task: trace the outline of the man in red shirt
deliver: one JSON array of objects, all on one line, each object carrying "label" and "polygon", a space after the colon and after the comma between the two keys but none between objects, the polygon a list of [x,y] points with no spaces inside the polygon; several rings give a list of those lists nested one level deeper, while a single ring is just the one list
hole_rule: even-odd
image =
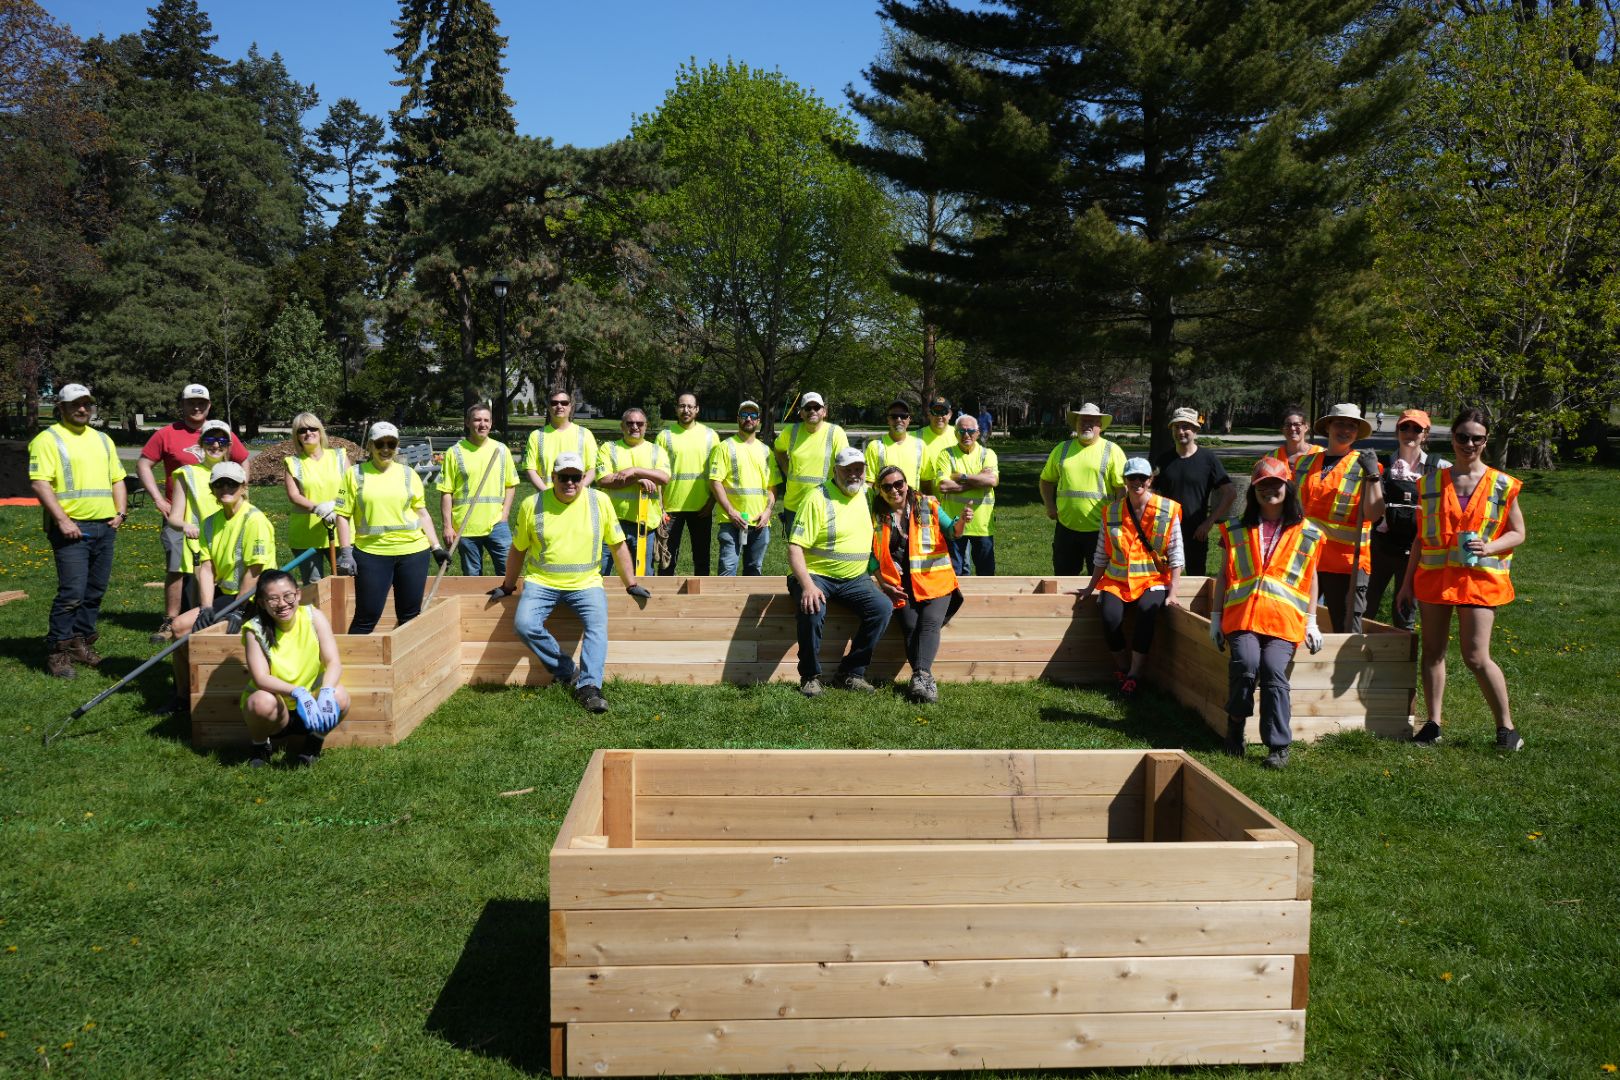
[{"label": "man in red shirt", "polygon": [[[155,645],[173,640],[172,621],[181,612],[183,588],[186,576],[181,570],[184,533],[167,525],[173,491],[173,474],[183,465],[202,463],[203,455],[199,442],[200,431],[209,414],[211,403],[210,391],[202,384],[188,384],[180,394],[180,419],[157,430],[149,439],[136,462],[139,479],[164,522],[160,534],[165,560],[165,618],[150,639]],[[233,432],[227,460],[243,464],[247,463],[248,451]],[[166,470],[161,489],[155,479],[154,465],[161,462]]]}]

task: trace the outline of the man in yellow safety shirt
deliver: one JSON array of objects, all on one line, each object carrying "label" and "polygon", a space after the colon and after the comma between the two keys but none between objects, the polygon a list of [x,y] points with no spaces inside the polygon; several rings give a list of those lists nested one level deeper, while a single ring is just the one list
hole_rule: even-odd
[{"label": "man in yellow safety shirt", "polygon": [[918,434],[925,446],[925,465],[924,474],[921,478],[924,482],[920,489],[928,493],[938,495],[937,476],[934,459],[949,450],[956,442],[956,433],[951,421],[953,413],[951,403],[944,396],[936,395],[927,403],[928,425]]},{"label": "man in yellow safety shirt", "polygon": [[[652,572],[649,547],[665,513],[661,492],[670,479],[670,465],[661,447],[645,439],[647,417],[641,409],[632,407],[621,414],[622,439],[602,445],[596,461],[597,486],[607,493],[621,530],[634,539],[631,548],[632,563],[638,572]],[[602,551],[602,573],[611,568],[612,553],[608,545]]]},{"label": "man in yellow safety shirt", "polygon": [[480,576],[483,572],[483,555],[487,552],[497,575],[504,575],[511,538],[509,516],[519,478],[509,448],[489,437],[492,426],[492,409],[482,402],[469,407],[465,415],[467,436],[446,452],[437,488],[441,494],[441,530],[444,546],[458,551],[463,576]]},{"label": "man in yellow safety shirt", "polygon": [[1053,449],[1039,475],[1039,485],[1048,518],[1056,522],[1052,549],[1054,573],[1065,576],[1083,573],[1096,548],[1104,505],[1122,490],[1125,456],[1119,445],[1101,437],[1113,418],[1088,402],[1077,410],[1071,410],[1067,417],[1076,435]]},{"label": "man in yellow safety shirt", "polygon": [[545,427],[531,432],[527,440],[523,466],[526,476],[537,490],[544,490],[549,484],[557,456],[564,452],[576,452],[591,467],[586,470],[584,482],[587,486],[593,482],[598,449],[594,435],[585,427],[571,422],[572,398],[566,389],[554,389],[547,396],[547,423]]},{"label": "man in yellow safety shirt", "polygon": [[829,685],[837,688],[869,692],[875,689],[863,676],[894,609],[894,603],[881,592],[867,571],[872,549],[873,519],[865,491],[865,457],[860,451],[846,446],[835,455],[835,478],[810,493],[803,500],[788,541],[788,591],[797,601],[798,670],[801,693],[810,698],[823,693],[819,654],[827,604],[836,601],[856,614],[861,624]]},{"label": "man in yellow safety shirt", "polygon": [[58,585],[50,610],[46,642],[48,675],[68,679],[76,677],[75,661],[94,667],[103,659],[94,649],[100,607],[110,580],[116,535],[126,518],[125,471],[109,436],[89,426],[94,404],[90,389],[74,382],[60,388],[56,405],[58,422],[36,436],[29,445],[29,480],[44,513],[44,529],[54,556]]},{"label": "man in yellow safety shirt", "polygon": [[886,467],[892,465],[900,469],[910,487],[919,490],[924,479],[933,479],[931,448],[920,437],[910,434],[911,412],[908,404],[903,400],[898,399],[890,403],[887,410],[888,431],[882,438],[869,441],[865,449],[866,472],[865,481],[869,489],[876,483],[878,474]]},{"label": "man in yellow safety shirt", "polygon": [[841,427],[828,421],[825,401],[818,392],[807,392],[801,398],[799,411],[800,421],[783,428],[777,435],[773,448],[778,469],[784,479],[783,511],[782,516],[784,529],[791,537],[796,513],[806,497],[832,479],[833,459],[836,454],[849,446],[847,435]]},{"label": "man in yellow safety shirt", "polygon": [[757,437],[761,424],[760,406],[752,400],[745,400],[738,407],[738,433],[716,447],[710,457],[709,472],[710,489],[724,516],[719,528],[719,568],[721,576],[737,576],[740,560],[744,576],[761,576],[770,534],[770,517],[775,502],[774,487],[781,479],[773,454]]},{"label": "man in yellow safety shirt", "polygon": [[954,569],[958,576],[968,575],[969,553],[972,560],[971,575],[996,576],[994,541],[991,525],[995,503],[995,490],[999,483],[999,467],[997,453],[982,444],[984,433],[977,418],[963,413],[956,422],[957,444],[934,458],[941,503],[952,517],[960,519],[970,506],[974,511],[961,536],[947,535]]},{"label": "man in yellow safety shirt", "polygon": [[666,521],[659,534],[658,555],[658,573],[666,576],[674,574],[683,534],[690,532],[694,575],[709,576],[714,506],[708,484],[710,458],[720,439],[714,430],[698,421],[698,400],[693,393],[681,393],[676,400],[676,425],[660,432],[656,440],[668,460],[672,476],[663,493]]},{"label": "man in yellow safety shirt", "polygon": [[[585,462],[577,453],[565,452],[556,458],[550,485],[521,501],[513,526],[513,552],[502,584],[487,595],[496,602],[517,592],[520,572],[524,582],[515,617],[517,632],[558,684],[571,688],[577,701],[590,712],[603,713],[609,708],[602,691],[607,650],[608,608],[598,554],[604,546],[610,548],[620,578],[630,595],[640,601],[650,597],[634,572],[623,533],[607,493],[584,487]],[[577,664],[544,625],[559,603],[575,612],[583,627],[581,651]]]}]

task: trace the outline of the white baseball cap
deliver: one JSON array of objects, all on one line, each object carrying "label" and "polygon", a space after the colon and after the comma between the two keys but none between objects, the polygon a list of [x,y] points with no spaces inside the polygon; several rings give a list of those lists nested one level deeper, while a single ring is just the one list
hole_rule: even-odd
[{"label": "white baseball cap", "polygon": [[235,462],[226,461],[215,465],[210,472],[210,484],[220,480],[232,480],[240,484],[245,484],[247,479],[245,471],[241,465]]},{"label": "white baseball cap", "polygon": [[199,438],[207,434],[212,431],[219,431],[225,433],[228,437],[231,433],[230,426],[224,421],[216,419],[210,419],[203,424],[199,431]]},{"label": "white baseball cap", "polygon": [[805,392],[800,399],[800,407],[811,404],[816,404],[825,407],[825,400],[818,392]]},{"label": "white baseball cap", "polygon": [[553,475],[565,469],[573,469],[582,473],[586,471],[583,457],[577,452],[570,451],[559,454],[553,465],[552,471]]},{"label": "white baseball cap", "polygon": [[747,409],[751,409],[757,412],[761,409],[757,402],[750,400],[744,400],[739,404],[738,409],[739,413]]},{"label": "white baseball cap", "polygon": [[397,427],[391,423],[384,421],[377,421],[368,429],[367,442],[374,442],[380,438],[390,437],[398,440],[399,434]]},{"label": "white baseball cap", "polygon": [[853,464],[865,462],[865,456],[861,451],[853,447],[846,447],[837,452],[835,459],[835,466],[841,468]]},{"label": "white baseball cap", "polygon": [[93,401],[93,396],[89,388],[83,384],[69,383],[60,388],[58,395],[58,402],[62,405],[90,397]]},{"label": "white baseball cap", "polygon": [[194,399],[211,400],[211,396],[207,387],[201,384],[189,384],[185,386],[180,395],[181,399]]}]

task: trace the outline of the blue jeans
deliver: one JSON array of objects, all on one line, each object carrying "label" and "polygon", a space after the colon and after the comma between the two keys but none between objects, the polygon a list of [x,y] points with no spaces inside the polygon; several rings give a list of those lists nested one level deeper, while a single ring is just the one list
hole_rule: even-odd
[{"label": "blue jeans", "polygon": [[[958,576],[996,576],[996,568],[993,536],[948,537],[949,547],[953,569]],[[967,569],[970,551],[973,569]]]},{"label": "blue jeans", "polygon": [[[633,570],[641,577],[642,571],[637,569],[639,562],[638,558],[637,527],[635,522],[621,520],[619,524],[624,533],[627,549],[630,556]],[[641,544],[647,552],[645,576],[654,576],[657,572],[656,560],[654,556],[653,547],[656,541],[656,533],[652,530],[647,530],[642,537]],[[600,572],[605,576],[610,576],[616,573],[612,555],[612,548],[604,544]]]},{"label": "blue jeans", "polygon": [[83,637],[96,633],[99,610],[111,576],[117,531],[104,521],[77,521],[83,537],[76,541],[66,540],[53,523],[47,526],[47,538],[53,550],[58,578],[58,589],[50,609],[47,639],[47,646],[75,637]]},{"label": "blue jeans", "polygon": [[741,542],[741,530],[729,521],[723,521],[719,527],[719,576],[738,576],[739,555],[744,565],[743,576],[762,576],[763,565],[770,536],[770,526],[749,529],[746,545]]},{"label": "blue jeans", "polygon": [[[556,680],[565,683],[572,681],[577,671],[579,686],[602,687],[608,641],[606,592],[601,587],[573,590],[563,590],[536,584],[532,581],[524,583],[515,618],[517,633]],[[545,622],[559,603],[572,609],[584,625],[579,663],[564,655],[557,640],[545,627]]]},{"label": "blue jeans", "polygon": [[[832,579],[811,573],[812,583],[825,594],[826,601],[816,613],[797,612],[798,672],[802,680],[821,674],[819,655],[824,621],[828,606],[835,602],[847,607],[860,618],[860,626],[848,652],[839,665],[838,673],[859,676],[863,675],[894,611],[893,603],[881,593],[870,577],[864,574],[851,579]],[[795,576],[788,575],[788,588],[796,603],[802,591]]]},{"label": "blue jeans", "polygon": [[483,572],[483,555],[487,552],[492,563],[495,576],[505,575],[507,558],[511,545],[511,533],[507,521],[497,521],[489,534],[482,536],[461,536],[456,544],[462,576],[481,576]]}]

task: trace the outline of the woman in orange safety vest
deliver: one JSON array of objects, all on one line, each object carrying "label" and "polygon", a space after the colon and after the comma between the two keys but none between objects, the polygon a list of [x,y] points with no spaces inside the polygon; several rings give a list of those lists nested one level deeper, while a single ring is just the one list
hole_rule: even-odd
[{"label": "woman in orange safety vest", "polygon": [[1510,570],[1514,550],[1525,541],[1525,524],[1517,501],[1521,482],[1486,465],[1483,458],[1488,432],[1487,416],[1478,408],[1466,408],[1454,419],[1451,429],[1456,464],[1419,480],[1417,542],[1413,547],[1396,605],[1409,609],[1414,599],[1421,605],[1422,674],[1427,720],[1414,737],[1417,744],[1430,747],[1441,740],[1441,721],[1452,610],[1456,611],[1463,661],[1475,676],[1495,720],[1498,749],[1521,750],[1525,742],[1513,724],[1504,675],[1489,653],[1496,609],[1514,599]]},{"label": "woman in orange safety vest", "polygon": [[973,514],[970,507],[956,520],[943,510],[937,499],[908,488],[903,470],[891,464],[879,471],[876,483],[888,513],[876,514],[871,569],[877,575],[879,587],[895,603],[897,617],[904,631],[907,659],[913,673],[908,691],[913,702],[936,704],[939,693],[930,668],[938,651],[941,629],[963,602],[951,561],[946,532],[958,538]]},{"label": "woman in orange safety vest", "polygon": [[1261,691],[1261,737],[1269,752],[1263,764],[1278,769],[1286,766],[1292,741],[1290,687],[1287,671],[1300,642],[1314,655],[1324,644],[1315,612],[1316,570],[1325,542],[1322,531],[1306,518],[1287,463],[1269,455],[1255,465],[1241,518],[1220,526],[1220,542],[1225,552],[1211,602],[1210,638],[1218,650],[1231,645],[1228,682],[1226,752],[1242,756],[1246,720],[1253,712],[1257,680]]},{"label": "woman in orange safety vest", "polygon": [[[1134,694],[1153,639],[1157,618],[1165,606],[1180,606],[1175,594],[1184,565],[1180,504],[1148,490],[1153,468],[1144,457],[1132,457],[1124,464],[1125,493],[1105,506],[1093,560],[1094,571],[1090,582],[1078,592],[1081,602],[1096,591],[1105,639],[1116,661],[1116,679],[1122,695]],[[1127,606],[1135,609],[1136,619],[1131,645],[1128,653],[1122,624]]]},{"label": "woman in orange safety vest", "polygon": [[1302,407],[1295,405],[1286,406],[1282,417],[1281,430],[1285,443],[1271,452],[1271,456],[1288,464],[1290,468],[1297,471],[1300,460],[1323,452],[1322,447],[1310,443],[1311,428],[1310,421]]}]

